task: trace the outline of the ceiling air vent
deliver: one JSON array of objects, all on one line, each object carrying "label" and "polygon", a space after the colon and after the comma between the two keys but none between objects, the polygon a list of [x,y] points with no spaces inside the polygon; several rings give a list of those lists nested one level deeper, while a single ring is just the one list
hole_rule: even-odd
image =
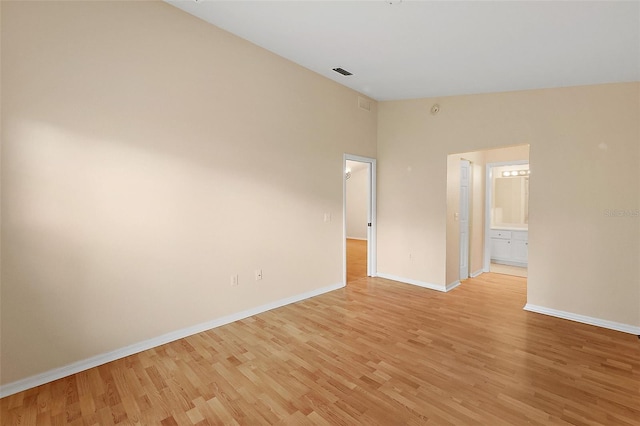
[{"label": "ceiling air vent", "polygon": [[333,71],[337,72],[345,76],[349,76],[353,74],[352,73],[342,68],[338,67],[339,68],[334,68]]}]

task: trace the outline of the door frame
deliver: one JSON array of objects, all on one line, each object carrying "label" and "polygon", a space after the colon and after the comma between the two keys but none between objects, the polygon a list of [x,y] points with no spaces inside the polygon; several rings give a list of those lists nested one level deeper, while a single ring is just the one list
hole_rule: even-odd
[{"label": "door frame", "polygon": [[497,167],[515,165],[526,165],[530,164],[530,160],[517,160],[513,161],[486,163],[485,188],[485,227],[483,272],[490,272],[491,246],[490,230],[491,228],[491,206],[493,194],[492,191],[492,184],[493,168]]},{"label": "door frame", "polygon": [[[471,241],[472,219],[472,204],[473,184],[472,179],[473,163],[469,160],[462,158],[461,157],[459,166],[460,174],[460,183],[459,216],[459,263],[458,268],[460,281],[469,278],[471,273]],[[467,194],[466,211],[463,211],[462,176],[462,171],[464,164],[466,164],[467,170]],[[462,228],[463,218],[466,212],[466,256],[463,255],[463,230]],[[466,272],[462,274],[462,260],[466,257]]]},{"label": "door frame", "polygon": [[341,172],[343,184],[343,284],[347,285],[347,262],[346,241],[347,237],[346,216],[346,182],[345,173],[347,160],[369,164],[368,186],[369,190],[368,199],[368,222],[372,225],[367,227],[367,276],[372,277],[377,276],[377,215],[376,211],[377,199],[376,200],[377,188],[376,178],[377,176],[376,159],[372,158],[349,154],[344,153],[343,157],[342,168]]}]

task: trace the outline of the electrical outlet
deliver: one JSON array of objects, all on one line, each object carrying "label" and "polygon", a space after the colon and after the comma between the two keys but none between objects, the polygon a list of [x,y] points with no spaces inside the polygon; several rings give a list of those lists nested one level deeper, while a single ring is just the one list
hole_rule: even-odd
[{"label": "electrical outlet", "polygon": [[262,270],[260,269],[256,269],[255,272],[255,280],[257,281],[262,280],[263,276]]},{"label": "electrical outlet", "polygon": [[236,274],[237,275],[232,275],[230,278],[230,282],[231,286],[237,286],[239,284],[238,275]]}]

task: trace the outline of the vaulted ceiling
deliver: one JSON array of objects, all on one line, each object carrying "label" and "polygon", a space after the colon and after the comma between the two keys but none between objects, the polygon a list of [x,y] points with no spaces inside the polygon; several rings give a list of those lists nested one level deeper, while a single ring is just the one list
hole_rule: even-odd
[{"label": "vaulted ceiling", "polygon": [[[640,3],[636,1],[468,1],[247,1],[167,1],[174,6],[318,73],[378,100],[387,100],[534,89],[640,80]],[[331,69],[340,67],[354,74],[346,77]]]}]

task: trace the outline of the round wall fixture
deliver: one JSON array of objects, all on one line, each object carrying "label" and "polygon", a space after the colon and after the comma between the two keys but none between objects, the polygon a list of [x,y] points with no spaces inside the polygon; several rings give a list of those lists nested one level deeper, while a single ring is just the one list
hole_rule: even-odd
[{"label": "round wall fixture", "polygon": [[431,108],[431,114],[434,115],[438,114],[440,111],[440,105],[438,104],[434,104]]}]

